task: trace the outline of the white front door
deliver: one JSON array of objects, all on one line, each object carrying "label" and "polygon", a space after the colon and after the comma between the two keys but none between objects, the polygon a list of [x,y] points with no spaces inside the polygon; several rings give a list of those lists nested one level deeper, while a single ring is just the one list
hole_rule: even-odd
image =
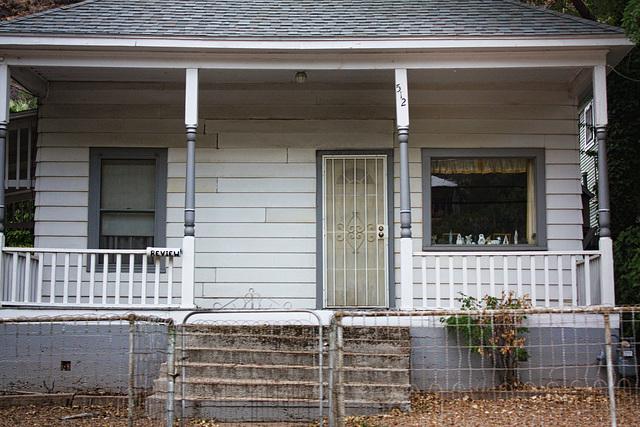
[{"label": "white front door", "polygon": [[388,307],[388,214],[387,191],[387,155],[344,155],[336,156],[328,155],[323,157],[323,252],[324,277],[323,283],[325,307]]}]

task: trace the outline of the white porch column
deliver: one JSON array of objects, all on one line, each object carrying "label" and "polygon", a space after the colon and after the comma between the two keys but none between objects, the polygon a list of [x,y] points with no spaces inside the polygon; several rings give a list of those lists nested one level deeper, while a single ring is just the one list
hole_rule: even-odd
[{"label": "white porch column", "polygon": [[[10,114],[10,109],[9,105],[10,101],[10,72],[8,66],[5,64],[0,64],[0,178],[2,182],[0,186],[0,234],[3,234],[4,230],[5,210],[5,184],[4,180],[5,174],[5,160],[6,148],[7,130]],[[4,241],[2,239],[2,245],[4,245]]]},{"label": "white porch column", "polygon": [[400,272],[400,309],[409,310],[413,309],[413,251],[411,231],[411,212],[408,150],[409,128],[409,109],[407,75],[407,69],[395,69],[396,89],[396,105],[400,166],[400,219],[401,223]]},{"label": "white porch column", "polygon": [[614,277],[613,250],[610,227],[610,212],[609,189],[607,162],[606,141],[608,120],[607,107],[606,64],[594,66],[593,75],[594,119],[598,144],[598,205],[600,232],[599,246],[601,254],[600,284],[601,288],[601,305],[615,305]]},{"label": "white porch column", "polygon": [[1,249],[5,246],[4,224],[5,216],[5,184],[4,180],[5,174],[5,160],[7,132],[7,126],[9,121],[10,113],[9,102],[10,104],[10,72],[7,64],[0,64],[0,182],[0,271],[0,278],[4,277],[4,256]]},{"label": "white porch column", "polygon": [[185,186],[185,210],[184,214],[185,224],[183,243],[182,280],[181,307],[195,307],[194,297],[195,279],[195,144],[198,121],[198,69],[186,69],[185,109],[185,120],[187,143],[186,175]]}]

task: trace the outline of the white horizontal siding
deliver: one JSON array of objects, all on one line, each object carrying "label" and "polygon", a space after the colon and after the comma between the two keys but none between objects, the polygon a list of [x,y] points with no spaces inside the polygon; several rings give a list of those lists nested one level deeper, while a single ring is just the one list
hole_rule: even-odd
[{"label": "white horizontal siding", "polygon": [[[272,85],[257,84],[233,85],[203,84],[200,91],[200,123],[196,143],[196,212],[198,304],[204,307],[245,295],[251,287],[263,296],[290,302],[297,307],[315,307],[316,222],[316,150],[393,148],[395,111],[393,85],[362,84]],[[54,83],[41,108],[37,178],[37,245],[46,246],[86,247],[89,147],[168,147],[167,246],[180,246],[183,230],[184,184],[186,154],[184,130],[184,93],[182,84],[140,83]],[[482,85],[474,83],[438,86],[412,82],[409,99],[411,104],[410,164],[414,249],[421,250],[422,186],[421,148],[545,148],[547,191],[546,195],[549,248],[560,250],[576,249],[581,242],[577,123],[575,100],[569,97],[566,88],[550,85]],[[396,149],[394,173],[394,229],[399,236],[399,169]]]}]

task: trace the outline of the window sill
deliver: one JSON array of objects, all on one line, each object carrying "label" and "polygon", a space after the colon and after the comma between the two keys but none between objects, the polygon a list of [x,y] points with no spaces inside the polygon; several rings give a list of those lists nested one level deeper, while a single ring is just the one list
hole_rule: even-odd
[{"label": "window sill", "polygon": [[453,244],[451,245],[423,246],[422,251],[427,252],[505,252],[505,253],[517,251],[545,251],[549,249],[545,246],[527,245],[457,245]]}]

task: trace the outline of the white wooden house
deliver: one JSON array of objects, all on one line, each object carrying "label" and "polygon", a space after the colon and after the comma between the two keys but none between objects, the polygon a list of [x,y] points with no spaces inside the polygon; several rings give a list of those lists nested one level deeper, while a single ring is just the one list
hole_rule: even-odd
[{"label": "white wooden house", "polygon": [[[223,306],[252,292],[286,307],[314,309],[455,307],[459,291],[476,297],[508,290],[530,295],[536,307],[614,304],[611,240],[608,221],[606,158],[599,159],[600,250],[583,252],[578,107],[584,93],[592,90],[597,143],[606,146],[606,74],[633,46],[620,29],[506,0],[264,0],[94,0],[0,23],[0,129],[0,143],[7,146],[9,82],[12,77],[39,97],[35,175],[35,248],[2,248],[2,315],[44,310],[174,310]],[[24,172],[10,177],[10,161],[0,158],[0,177],[31,185]],[[146,248],[181,249],[181,256],[146,257]]]}]

